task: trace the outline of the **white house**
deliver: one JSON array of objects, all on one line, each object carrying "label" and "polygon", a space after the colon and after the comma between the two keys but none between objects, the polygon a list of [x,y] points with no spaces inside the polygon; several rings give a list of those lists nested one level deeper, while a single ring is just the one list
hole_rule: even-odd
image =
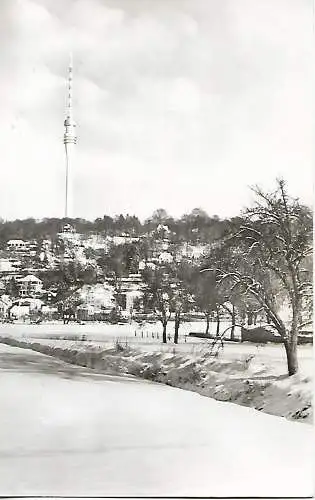
[{"label": "white house", "polygon": [[85,305],[89,305],[94,307],[97,309],[106,309],[111,310],[115,305],[115,300],[114,296],[115,292],[114,288],[106,283],[102,284],[90,285],[84,285],[79,293],[81,300],[83,300]]},{"label": "white house", "polygon": [[18,281],[18,285],[20,289],[20,296],[23,297],[32,297],[39,293],[43,292],[43,285],[42,280],[31,274],[17,280]]},{"label": "white house", "polygon": [[43,303],[41,300],[32,298],[29,298],[25,299],[21,299],[15,302],[13,306],[10,311],[11,316],[16,318],[19,319],[28,319],[31,313],[36,311],[40,311],[43,305]]},{"label": "white house", "polygon": [[172,263],[174,259],[172,255],[168,252],[165,251],[160,254],[158,259],[160,264],[167,263]]},{"label": "white house", "polygon": [[116,305],[115,295],[115,291],[114,287],[106,283],[102,284],[90,285],[84,285],[78,293],[82,303],[78,306],[78,310],[82,312],[86,320],[87,319],[95,314],[106,313],[110,313]]},{"label": "white house", "polygon": [[11,272],[14,270],[13,265],[12,267],[12,262],[10,262],[10,259],[6,258],[1,258],[0,261],[0,273]]},{"label": "white house", "polygon": [[21,262],[18,260],[14,258],[0,258],[0,273],[5,274],[12,274],[17,272],[20,271],[21,267]]},{"label": "white house", "polygon": [[29,247],[29,243],[21,239],[12,239],[7,242],[7,246],[8,250],[15,251],[27,251]]}]

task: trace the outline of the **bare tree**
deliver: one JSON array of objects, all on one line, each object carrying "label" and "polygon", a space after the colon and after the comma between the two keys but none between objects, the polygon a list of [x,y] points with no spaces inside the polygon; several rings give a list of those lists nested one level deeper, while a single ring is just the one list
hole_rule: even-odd
[{"label": "bare tree", "polygon": [[163,331],[163,343],[167,343],[167,324],[171,317],[170,304],[170,295],[171,291],[168,276],[164,269],[160,268],[153,269],[146,268],[142,274],[143,280],[146,286],[144,290],[143,301],[144,309],[152,311],[155,313],[158,319],[162,323]]},{"label": "bare tree", "polygon": [[179,337],[179,329],[185,313],[188,313],[193,307],[195,303],[191,288],[192,277],[195,275],[195,270],[189,263],[183,262],[176,264],[171,264],[169,267],[169,301],[170,309],[174,314],[174,343],[177,344]]},{"label": "bare tree", "polygon": [[[278,180],[275,192],[266,193],[257,186],[254,190],[256,197],[256,202],[253,207],[245,211],[243,222],[236,233],[231,237],[226,239],[221,248],[222,255],[226,255],[216,269],[218,282],[229,281],[232,289],[243,295],[248,295],[254,297],[259,305],[266,313],[271,323],[280,335],[286,351],[288,371],[289,375],[295,374],[298,370],[297,348],[299,328],[303,323],[303,313],[304,303],[311,292],[312,284],[309,266],[305,264],[312,254],[312,214],[310,209],[302,204],[297,200],[289,197],[284,180]],[[286,304],[286,316],[281,309],[281,304]]]},{"label": "bare tree", "polygon": [[215,282],[212,278],[212,274],[200,274],[197,267],[192,273],[191,277],[187,285],[190,289],[194,297],[195,303],[197,309],[204,314],[206,321],[206,327],[205,334],[209,333],[210,320],[215,306],[212,296],[212,293],[215,286]]},{"label": "bare tree", "polygon": [[182,283],[174,283],[171,287],[172,291],[171,295],[170,306],[171,311],[174,313],[174,343],[177,344],[179,337],[179,330],[184,314],[190,311],[194,303],[194,300],[192,296]]}]

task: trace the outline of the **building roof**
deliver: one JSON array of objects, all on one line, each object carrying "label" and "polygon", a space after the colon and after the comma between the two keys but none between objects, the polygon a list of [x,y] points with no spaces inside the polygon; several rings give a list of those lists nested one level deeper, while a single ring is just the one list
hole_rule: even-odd
[{"label": "building roof", "polygon": [[32,276],[31,274],[26,276],[23,278],[19,280],[22,282],[29,282],[33,281],[42,282],[42,280],[33,275]]},{"label": "building roof", "polygon": [[26,242],[24,240],[20,239],[12,239],[8,241],[7,244],[22,244],[20,243],[26,244]]}]

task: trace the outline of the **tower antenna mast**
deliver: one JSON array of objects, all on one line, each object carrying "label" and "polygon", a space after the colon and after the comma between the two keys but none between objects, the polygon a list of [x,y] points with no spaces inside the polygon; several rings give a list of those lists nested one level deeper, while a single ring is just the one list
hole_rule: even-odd
[{"label": "tower antenna mast", "polygon": [[73,189],[71,176],[72,174],[72,170],[74,151],[74,146],[77,140],[76,133],[76,124],[73,118],[72,98],[73,76],[73,62],[72,53],[70,53],[70,57],[68,70],[67,91],[66,114],[64,122],[64,137],[63,141],[65,146],[66,172],[65,187],[65,218],[73,217]]}]

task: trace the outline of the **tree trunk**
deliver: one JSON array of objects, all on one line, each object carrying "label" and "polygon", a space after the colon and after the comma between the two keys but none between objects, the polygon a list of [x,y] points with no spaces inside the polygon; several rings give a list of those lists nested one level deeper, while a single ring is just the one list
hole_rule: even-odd
[{"label": "tree trunk", "polygon": [[178,344],[179,329],[180,323],[180,316],[181,315],[177,314],[175,316],[175,326],[174,339],[174,343],[177,344]]},{"label": "tree trunk", "polygon": [[162,323],[163,327],[163,343],[167,343],[167,321],[164,320]]},{"label": "tree trunk", "polygon": [[286,349],[287,362],[288,372],[289,376],[293,375],[298,372],[298,368],[297,349],[297,337],[296,339],[288,340],[290,341],[286,340],[284,341],[285,351]]},{"label": "tree trunk", "polygon": [[205,334],[209,335],[207,334],[209,334],[210,318],[210,314],[208,312],[206,315],[206,329]]},{"label": "tree trunk", "polygon": [[217,322],[216,331],[216,335],[218,338],[220,331],[220,319],[219,310],[217,307]]},{"label": "tree trunk", "polygon": [[253,315],[252,313],[248,313],[248,319],[247,323],[249,327],[250,326],[253,324]]},{"label": "tree trunk", "polygon": [[232,321],[231,334],[230,338],[233,342],[235,338],[235,326],[236,320],[235,307],[236,306],[232,305],[232,316],[231,314]]},{"label": "tree trunk", "polygon": [[287,362],[288,372],[289,376],[293,375],[298,372],[297,346],[298,340],[298,330],[299,318],[301,314],[302,305],[300,299],[299,294],[296,290],[295,299],[292,304],[293,316],[291,326],[291,330],[289,336],[289,338],[284,341],[285,351],[286,349]]}]

